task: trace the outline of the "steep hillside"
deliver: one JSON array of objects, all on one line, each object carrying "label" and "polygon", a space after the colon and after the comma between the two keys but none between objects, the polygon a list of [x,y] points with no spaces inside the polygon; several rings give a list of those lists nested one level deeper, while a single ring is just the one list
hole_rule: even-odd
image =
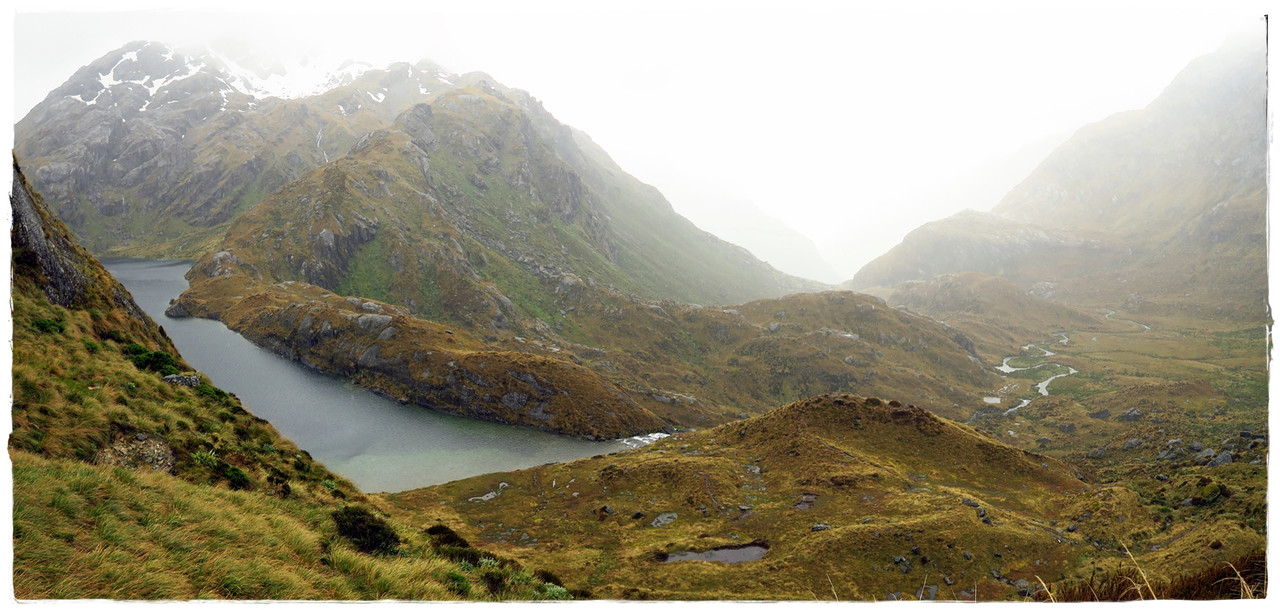
[{"label": "steep hillside", "polygon": [[201,599],[564,599],[568,592],[533,575],[510,560],[469,549],[442,549],[434,539],[400,522],[387,522],[351,483],[331,473],[199,373],[190,371],[160,328],[139,309],[126,290],[70,238],[65,227],[52,218],[15,165],[12,203],[13,431],[7,442],[13,465],[13,591],[17,598]]},{"label": "steep hillside", "polygon": [[864,267],[848,285],[854,288],[885,286],[947,273],[974,271],[1000,276],[1064,302],[1098,308],[1124,304],[1129,311],[1160,315],[1174,314],[1256,321],[1265,318],[1266,282],[1265,220],[1266,206],[1266,49],[1261,38],[1235,41],[1189,65],[1149,107],[1116,115],[1077,131],[988,214],[967,212],[923,226],[888,253]]},{"label": "steep hillside", "polygon": [[[352,71],[320,91],[289,98],[269,97],[242,68],[212,53],[187,54],[158,43],[134,42],[85,66],[16,125],[16,154],[23,165],[34,168],[33,184],[50,199],[51,206],[95,251],[129,255],[194,257],[212,251],[231,220],[256,206],[265,196],[297,179],[324,181],[312,171],[353,152],[341,168],[353,183],[350,193],[336,184],[330,200],[357,207],[393,203],[407,206],[397,218],[378,217],[388,231],[417,235],[425,213],[431,226],[452,229],[531,268],[556,266],[647,296],[705,303],[728,303],[784,294],[818,286],[779,273],[737,247],[722,242],[677,216],[659,192],[627,175],[583,135],[559,123],[526,93],[502,87],[484,73],[453,75],[428,62]],[[409,135],[416,149],[399,140],[383,144],[381,129]],[[406,296],[421,303],[421,278],[414,278]],[[347,274],[346,259],[313,261]],[[443,206],[446,218],[430,221],[431,205]],[[307,203],[276,201],[271,207],[303,206]],[[355,193],[364,185],[381,185],[380,189]],[[384,239],[364,250],[387,247]],[[410,271],[431,276],[432,269]]]},{"label": "steep hillside", "polygon": [[49,199],[49,205],[93,251],[190,257],[205,251],[235,214],[249,208],[274,189],[346,151],[359,136],[385,124],[402,109],[450,86],[452,76],[429,62],[399,64],[382,71],[350,72],[323,94],[291,99],[269,96],[249,82],[253,77],[206,50],[185,52],[160,43],[138,41],[107,54],[79,70],[15,126],[15,155],[31,172],[32,184]]},{"label": "steep hillside", "polygon": [[863,601],[893,599],[996,600],[1031,595],[1044,583],[1065,582],[1125,554],[1120,546],[1136,539],[1174,551],[1206,544],[1206,537],[1221,537],[1214,551],[1182,563],[1192,570],[1258,547],[1261,537],[1228,524],[1204,525],[1196,536],[1185,538],[1152,522],[1140,496],[1122,486],[1098,486],[1079,481],[1080,473],[1060,461],[1005,446],[967,427],[942,420],[918,408],[848,395],[824,395],[792,404],[764,416],[670,438],[633,452],[474,478],[386,497],[391,513],[422,526],[448,527],[491,549],[500,549],[532,565],[560,566],[567,586],[591,589],[596,597],[641,599],[831,599]]}]

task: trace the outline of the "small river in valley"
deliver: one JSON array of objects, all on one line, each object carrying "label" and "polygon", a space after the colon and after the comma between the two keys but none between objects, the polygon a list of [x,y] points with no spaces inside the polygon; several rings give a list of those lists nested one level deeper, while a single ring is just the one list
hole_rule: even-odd
[{"label": "small river in valley", "polygon": [[481,474],[525,468],[552,462],[561,462],[643,446],[664,434],[611,441],[594,442],[522,428],[453,416],[383,398],[339,378],[314,371],[257,346],[219,322],[193,318],[173,319],[163,316],[169,302],[188,287],[184,275],[191,263],[117,258],[102,262],[129,290],[139,305],[163,327],[189,364],[209,377],[213,384],[238,396],[247,410],[271,423],[276,429],[331,470],[346,477],[366,492],[394,492],[437,484]]},{"label": "small river in valley", "polygon": [[[1046,348],[1055,342],[1051,341],[1037,344],[1030,344],[1023,347],[1024,353],[1018,355],[1006,357],[996,369],[1002,373],[1007,374],[1021,371],[1037,369],[1046,366],[1066,366],[1046,361],[1023,367],[1015,367],[1010,365],[1011,361],[1018,358],[1025,360],[1032,358],[1048,358],[1058,354]],[[1054,375],[1038,383],[1034,386],[1040,396],[1049,396],[1048,387],[1054,380],[1079,373],[1072,367],[1066,365],[1067,372]],[[1032,399],[1022,399],[1021,403],[1003,412],[1007,416],[1011,415],[1030,404]],[[1066,333],[1053,333],[1057,338],[1056,343],[1067,345],[1069,340]],[[1038,355],[1033,352],[1040,351]]]}]

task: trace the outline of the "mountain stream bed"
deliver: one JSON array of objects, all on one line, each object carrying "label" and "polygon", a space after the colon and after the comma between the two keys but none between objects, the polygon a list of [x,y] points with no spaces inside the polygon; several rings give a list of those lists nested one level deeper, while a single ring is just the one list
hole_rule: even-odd
[{"label": "mountain stream bed", "polygon": [[[1041,362],[1029,363],[1025,366],[1011,366],[1011,361],[1016,360],[1022,361],[1047,359],[1058,354],[1047,348],[1055,343],[1067,345],[1069,338],[1065,332],[1053,333],[1055,340],[1046,342],[1029,344],[1023,348],[1023,353],[1006,357],[996,369],[1004,374],[1036,369],[1047,366],[1066,367],[1066,372],[1053,375],[1039,382],[1034,387],[1040,396],[1049,396],[1049,385],[1055,380],[1078,373],[1073,367],[1062,365],[1046,360]],[[1009,416],[1032,403],[1032,398],[1023,398],[1019,404],[1005,411],[1004,415]]]}]

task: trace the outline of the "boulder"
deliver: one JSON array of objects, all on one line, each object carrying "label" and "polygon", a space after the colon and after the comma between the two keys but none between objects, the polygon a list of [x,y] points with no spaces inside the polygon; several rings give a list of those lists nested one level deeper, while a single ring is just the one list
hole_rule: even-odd
[{"label": "boulder", "polygon": [[1140,419],[1145,415],[1135,408],[1131,408],[1117,418],[1121,421],[1132,422]]},{"label": "boulder", "polygon": [[190,374],[175,374],[163,377],[163,381],[169,384],[190,387],[196,387],[200,385],[200,379],[198,375]]}]

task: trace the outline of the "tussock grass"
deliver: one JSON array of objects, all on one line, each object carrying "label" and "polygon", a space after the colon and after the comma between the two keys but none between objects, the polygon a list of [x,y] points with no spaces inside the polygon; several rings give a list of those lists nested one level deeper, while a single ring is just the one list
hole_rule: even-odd
[{"label": "tussock grass", "polygon": [[[527,599],[547,596],[543,582],[509,561],[489,561],[483,569],[459,570],[459,564],[434,552],[427,535],[400,530],[405,542],[390,555],[368,555],[341,541],[326,506],[194,483],[163,474],[134,472],[12,451],[14,470],[14,585],[18,598],[205,599]],[[449,574],[458,574],[470,587],[459,587]]]},{"label": "tussock grass", "polygon": [[[340,534],[332,516],[338,509],[369,513],[361,504],[368,500],[349,482],[330,473],[263,421],[244,410],[236,398],[206,384],[193,389],[163,383],[158,372],[131,361],[128,354],[161,354],[168,367],[186,366],[154,327],[124,316],[119,310],[62,308],[50,304],[22,267],[15,267],[12,434],[9,443],[13,477],[13,582],[17,599],[105,598],[110,599],[545,599],[548,585],[509,560],[478,571],[461,571],[457,562],[434,551],[428,535],[379,517],[384,540],[400,541],[375,557],[358,551]],[[172,454],[171,466],[157,470],[127,453],[143,441]],[[90,275],[107,273],[86,257]],[[104,455],[125,455],[124,461],[103,459]],[[466,586],[455,585],[457,572]]]},{"label": "tussock grass", "polygon": [[1195,572],[1174,577],[1169,580],[1158,580],[1153,584],[1147,570],[1129,553],[1129,563],[1101,576],[1091,575],[1089,580],[1055,584],[1040,592],[1037,597],[1042,600],[1069,602],[1109,601],[1257,599],[1265,597],[1267,584],[1266,553],[1262,549],[1245,554],[1233,561],[1216,564]]}]

